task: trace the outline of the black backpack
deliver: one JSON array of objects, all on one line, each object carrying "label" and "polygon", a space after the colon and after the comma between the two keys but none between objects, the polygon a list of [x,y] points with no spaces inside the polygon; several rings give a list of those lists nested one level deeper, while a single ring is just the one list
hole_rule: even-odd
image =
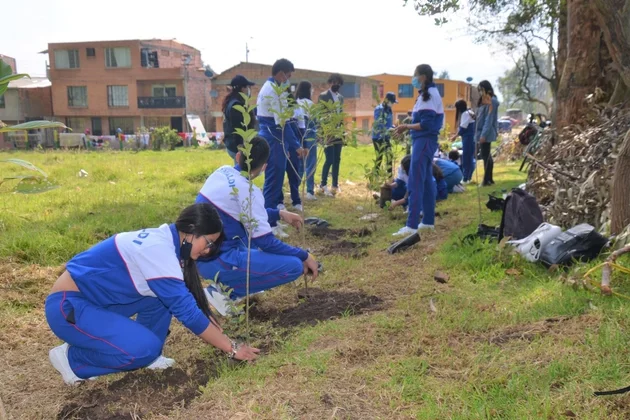
[{"label": "black backpack", "polygon": [[527,237],[543,223],[543,217],[542,212],[535,198],[520,188],[514,188],[505,200],[502,218],[499,230],[499,235],[498,240],[500,241],[505,237],[509,237],[514,240],[522,239]]},{"label": "black backpack", "polygon": [[571,264],[576,260],[581,261],[588,261],[597,257],[603,248],[608,243],[608,239],[597,232],[593,226],[586,224],[581,224],[570,229],[562,233],[556,237],[548,244],[543,249],[539,260],[547,267],[554,265],[563,265],[567,266]]}]

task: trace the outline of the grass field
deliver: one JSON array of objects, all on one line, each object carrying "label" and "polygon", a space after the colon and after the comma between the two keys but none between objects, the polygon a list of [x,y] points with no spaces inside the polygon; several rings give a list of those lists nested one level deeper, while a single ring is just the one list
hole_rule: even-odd
[{"label": "grass field", "polygon": [[[326,272],[312,287],[318,288],[308,300],[297,299],[303,282],[262,294],[252,312],[251,341],[265,353],[254,366],[232,365],[174,321],[164,354],[177,360],[177,367],[163,372],[139,372],[103,377],[75,388],[66,387],[48,361],[47,351],[59,342],[49,330],[43,315],[43,302],[64,263],[76,253],[117,232],[153,226],[172,221],[183,207],[191,203],[208,174],[229,160],[224,151],[180,150],[173,152],[118,153],[28,152],[0,154],[0,159],[12,157],[28,160],[46,171],[61,188],[39,195],[12,194],[2,185],[0,209],[0,396],[9,418],[174,419],[330,419],[414,418],[421,419],[628,419],[630,396],[593,397],[594,390],[619,388],[630,384],[628,335],[630,314],[626,300],[604,297],[575,285],[587,268],[553,273],[518,259],[494,244],[474,243],[462,245],[461,238],[475,230],[479,218],[476,187],[439,204],[435,233],[423,233],[421,243],[402,254],[390,255],[384,251],[393,241],[391,234],[404,225],[402,210],[389,213],[376,208],[364,183],[362,165],[372,160],[372,147],[345,148],[342,160],[341,193],[336,199],[320,198],[315,204],[307,203],[306,213],[327,219],[336,231],[327,236],[292,234],[288,242],[310,248],[323,262]],[[496,191],[512,188],[525,180],[515,166],[498,165],[495,169]],[[226,329],[236,336],[246,336],[245,326],[226,321]],[[616,276],[612,283],[621,292],[630,293],[630,283]],[[497,224],[500,215],[481,210],[486,224]],[[450,275],[445,285],[433,280],[436,269]],[[0,175],[25,172],[17,167],[1,165]],[[361,215],[379,213],[375,221],[360,221]],[[483,203],[492,188],[482,188]],[[82,168],[90,174],[84,178],[77,177]]]}]

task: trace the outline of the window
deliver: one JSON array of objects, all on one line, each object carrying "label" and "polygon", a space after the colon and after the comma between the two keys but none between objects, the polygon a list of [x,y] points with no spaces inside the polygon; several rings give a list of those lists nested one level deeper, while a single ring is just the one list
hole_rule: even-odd
[{"label": "window", "polygon": [[107,86],[108,94],[108,107],[129,107],[128,98],[128,86]]},{"label": "window", "polygon": [[170,117],[145,117],[145,120],[144,125],[147,127],[157,128],[166,126],[169,127],[171,126],[171,122]]},{"label": "window", "polygon": [[414,96],[414,89],[412,84],[399,84],[398,87],[398,96],[401,98],[413,98]]},{"label": "window", "polygon": [[176,93],[176,86],[174,85],[153,85],[152,88],[152,96],[155,97],[173,97],[177,96]]},{"label": "window", "polygon": [[444,90],[445,88],[443,83],[436,83],[436,87],[438,90],[441,97],[444,98]]},{"label": "window", "polygon": [[132,117],[109,117],[109,131],[110,135],[117,135],[117,129],[120,128],[124,134],[135,134],[134,127],[134,122]]},{"label": "window", "polygon": [[86,48],[86,53],[87,57],[95,57],[96,55],[95,48]]},{"label": "window", "polygon": [[0,95],[0,108],[5,108],[6,106],[5,98],[4,94],[2,95]]},{"label": "window", "polygon": [[131,67],[131,58],[130,49],[125,47],[118,47],[114,48],[106,48],[105,50],[106,68],[127,68]]},{"label": "window", "polygon": [[103,135],[102,132],[102,122],[100,117],[92,117],[91,121],[92,123],[92,135],[99,136]]},{"label": "window", "polygon": [[370,128],[369,125],[369,120],[370,119],[366,118],[362,120],[362,130],[366,133],[368,132]]},{"label": "window", "polygon": [[78,50],[54,50],[55,62],[55,69],[70,69],[79,68],[79,57]]},{"label": "window", "polygon": [[84,133],[86,128],[88,128],[87,121],[87,119],[79,117],[67,117],[66,120],[66,126],[73,130],[73,132],[78,133]]},{"label": "window", "polygon": [[75,107],[84,108],[88,106],[87,97],[87,86],[67,86],[68,104],[69,107]]},{"label": "window", "polygon": [[155,50],[151,50],[148,48],[141,48],[141,67],[146,68],[159,68],[158,52]]},{"label": "window", "polygon": [[357,83],[344,83],[346,84],[342,85],[339,93],[345,98],[360,98],[360,85]]}]

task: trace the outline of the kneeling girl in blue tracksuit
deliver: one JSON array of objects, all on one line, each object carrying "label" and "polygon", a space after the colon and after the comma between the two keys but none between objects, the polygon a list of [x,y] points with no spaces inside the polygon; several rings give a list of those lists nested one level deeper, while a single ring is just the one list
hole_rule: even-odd
[{"label": "kneeling girl in blue tracksuit", "polygon": [[[413,109],[411,124],[404,124],[397,127],[396,132],[401,134],[409,130],[411,132],[412,148],[408,187],[409,193],[409,212],[406,225],[393,235],[409,235],[420,229],[434,229],[435,208],[436,198],[432,186],[432,160],[438,148],[438,137],[444,121],[444,110],[441,96],[433,80],[433,70],[429,65],[423,64],[416,68],[412,82],[413,86],[418,89],[420,94]],[[423,214],[422,224],[419,216],[422,208]]]},{"label": "kneeling girl in blue tracksuit", "polygon": [[[408,174],[410,170],[411,159],[411,155],[407,155],[402,159],[395,181],[391,184],[392,190],[392,201],[390,206],[390,210],[402,205],[406,209],[408,205],[408,194],[407,185],[409,178]],[[433,181],[432,188],[433,193],[439,198],[438,185],[436,178],[435,165],[433,168],[434,171],[432,181]]]},{"label": "kneeling girl in blue tracksuit", "polygon": [[[217,279],[220,284],[232,289],[229,298],[238,299],[247,295],[246,280],[248,253],[248,225],[252,228],[250,263],[250,279],[249,290],[250,294],[266,290],[295,280],[304,273],[311,271],[316,278],[318,269],[317,262],[305,250],[283,243],[272,234],[271,224],[281,219],[299,229],[304,223],[299,215],[274,208],[266,208],[262,192],[257,186],[253,185],[250,199],[250,182],[241,171],[249,173],[252,180],[265,170],[270,148],[265,140],[256,136],[251,142],[251,170],[248,170],[247,160],[241,151],[236,155],[239,163],[236,167],[224,166],[218,169],[208,178],[197,197],[197,202],[211,203],[216,207],[223,222],[226,237],[217,254],[212,259],[196,262],[201,276],[207,279]],[[224,315],[229,309],[227,298],[212,286],[206,289],[207,296],[213,306]],[[249,219],[250,207],[253,220]]]},{"label": "kneeling girl in blue tracksuit", "polygon": [[[237,360],[255,360],[258,350],[245,345],[239,346],[223,334],[221,328],[213,322],[194,260],[211,256],[220,245],[222,237],[222,223],[216,209],[209,204],[196,204],[183,210],[175,224],[118,234],[73,257],[66,265],[66,270],[56,281],[45,305],[46,318],[53,333],[66,343],[51,350],[49,354],[51,363],[60,372],[66,384],[74,384],[88,378],[142,368],[163,369],[173,365],[174,361],[161,355],[173,316],[206,342],[226,352]],[[136,320],[129,319],[136,314]]]}]

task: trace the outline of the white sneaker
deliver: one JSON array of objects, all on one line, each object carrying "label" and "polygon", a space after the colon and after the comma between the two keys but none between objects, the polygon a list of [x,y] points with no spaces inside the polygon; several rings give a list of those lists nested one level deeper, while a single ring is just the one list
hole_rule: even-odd
[{"label": "white sneaker", "polygon": [[313,201],[317,200],[317,198],[314,194],[308,193],[307,192],[305,199],[308,200]]},{"label": "white sneaker", "polygon": [[298,205],[294,205],[293,207],[296,211],[303,212],[303,208],[302,204],[296,204]]},{"label": "white sneaker", "polygon": [[49,351],[49,359],[53,367],[61,374],[64,381],[67,385],[75,385],[84,380],[80,378],[71,370],[67,354],[69,346],[67,342],[63,344],[54,348]]},{"label": "white sneaker", "polygon": [[278,204],[277,207],[278,210],[286,210],[286,206],[283,204]]},{"label": "white sneaker", "polygon": [[435,226],[433,225],[428,225],[421,223],[420,224],[418,230],[435,230]]},{"label": "white sneaker", "polygon": [[286,238],[290,236],[285,232],[283,230],[281,226],[275,226],[277,227],[273,227],[272,230],[273,235],[277,237],[278,238]]},{"label": "white sneaker", "polygon": [[460,184],[453,186],[453,193],[464,193],[466,190],[464,186],[465,185]]},{"label": "white sneaker", "polygon": [[215,309],[223,316],[227,315],[231,308],[231,303],[229,298],[212,286],[209,286],[203,290],[208,301],[211,306]]},{"label": "white sneaker", "polygon": [[327,186],[322,186],[321,189],[325,196],[330,197],[334,197],[334,195]]},{"label": "white sneaker", "polygon": [[155,361],[148,366],[147,365],[147,369],[158,370],[162,370],[174,366],[175,362],[175,360],[171,358],[167,358],[162,355],[160,355]]},{"label": "white sneaker", "polygon": [[393,234],[393,236],[407,236],[413,234],[417,232],[417,229],[414,229],[407,226],[402,227],[400,230]]}]

